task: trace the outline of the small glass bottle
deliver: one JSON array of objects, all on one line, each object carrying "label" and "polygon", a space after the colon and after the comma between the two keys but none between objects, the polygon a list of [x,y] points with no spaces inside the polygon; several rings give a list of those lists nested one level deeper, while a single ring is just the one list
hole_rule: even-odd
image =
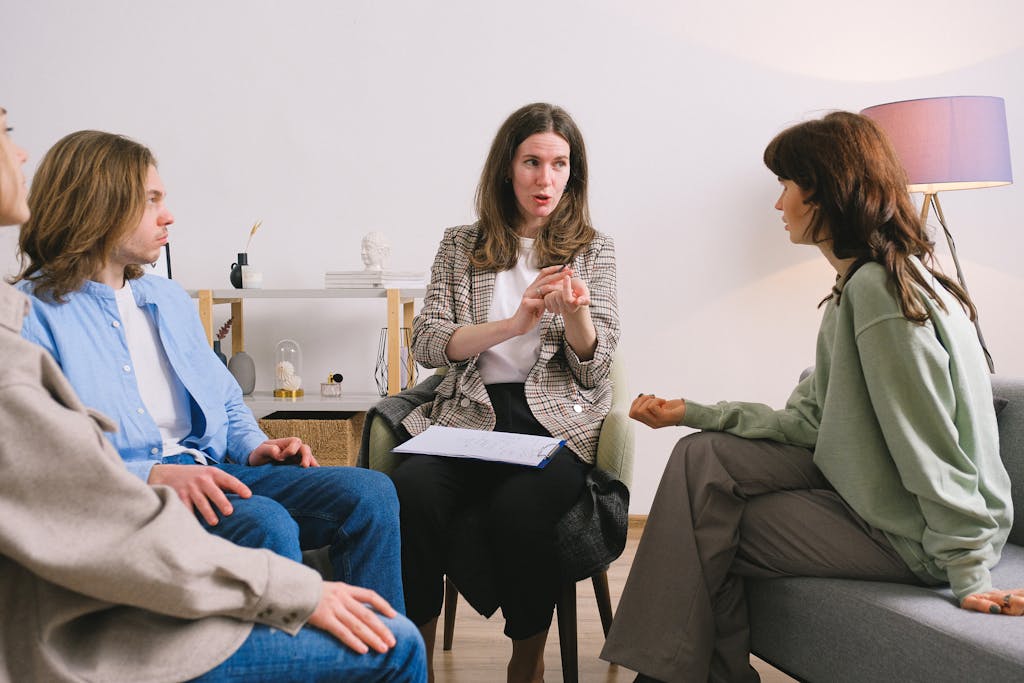
[{"label": "small glass bottle", "polygon": [[337,398],[342,396],[342,386],[343,376],[339,373],[331,373],[328,377],[326,382],[321,382],[321,396],[327,398]]},{"label": "small glass bottle", "polygon": [[302,388],[302,353],[301,348],[295,340],[285,339],[277,343],[275,354],[275,386],[273,394],[275,398],[298,398],[303,396],[304,392]]}]

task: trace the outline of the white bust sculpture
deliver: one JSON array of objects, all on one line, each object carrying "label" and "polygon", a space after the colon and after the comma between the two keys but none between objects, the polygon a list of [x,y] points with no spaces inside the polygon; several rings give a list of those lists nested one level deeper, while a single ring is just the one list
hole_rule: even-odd
[{"label": "white bust sculpture", "polygon": [[390,247],[383,235],[379,232],[373,231],[363,236],[361,244],[361,257],[365,266],[365,270],[372,271],[380,271],[385,270],[390,252]]}]

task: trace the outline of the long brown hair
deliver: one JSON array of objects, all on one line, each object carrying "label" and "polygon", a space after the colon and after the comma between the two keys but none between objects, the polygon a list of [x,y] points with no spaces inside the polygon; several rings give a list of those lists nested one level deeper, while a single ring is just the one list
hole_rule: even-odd
[{"label": "long brown hair", "polygon": [[905,171],[883,130],[869,117],[839,110],[819,119],[795,125],[778,134],[764,150],[764,164],[782,180],[790,180],[807,193],[806,202],[816,208],[809,229],[814,243],[831,241],[833,254],[840,259],[856,258],[855,267],[873,260],[888,270],[905,318],[922,324],[928,319],[927,310],[915,291],[914,283],[946,310],[928,280],[909,259],[916,256],[932,276],[960,302],[973,320],[977,311],[964,289],[934,268],[934,243],[927,234],[909,196]]},{"label": "long brown hair", "polygon": [[506,270],[514,267],[519,255],[519,243],[515,228],[519,220],[519,208],[509,179],[516,150],[525,139],[537,133],[553,132],[565,140],[570,147],[569,180],[557,206],[536,238],[534,253],[538,266],[567,263],[580,248],[592,241],[595,233],[590,220],[587,195],[588,173],[585,145],[577,125],[564,109],[547,103],[532,103],[521,108],[508,117],[495,136],[482,172],[476,193],[476,206],[479,219],[480,234],[470,262],[476,267],[491,270]]},{"label": "long brown hair", "polygon": [[[85,130],[69,134],[55,144],[43,157],[33,179],[28,199],[32,217],[20,228],[19,247],[23,268],[16,280],[33,281],[35,295],[62,302],[65,295],[78,289],[94,274],[100,270],[126,235],[138,225],[145,207],[147,172],[157,162],[148,148],[126,137],[98,131]],[[135,264],[125,267],[124,277],[131,280],[142,276],[143,270]]]}]

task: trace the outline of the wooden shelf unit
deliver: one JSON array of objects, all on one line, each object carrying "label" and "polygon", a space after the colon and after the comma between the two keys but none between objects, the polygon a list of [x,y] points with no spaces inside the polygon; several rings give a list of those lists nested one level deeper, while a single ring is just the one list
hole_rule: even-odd
[{"label": "wooden shelf unit", "polygon": [[[189,290],[190,296],[197,299],[199,313],[209,344],[213,345],[213,306],[217,304],[230,304],[232,321],[232,354],[245,350],[244,315],[243,302],[247,299],[340,299],[349,298],[364,299],[385,298],[387,305],[386,317],[388,365],[388,395],[400,392],[401,352],[400,336],[402,327],[412,328],[415,299],[425,296],[425,289],[348,288],[344,289],[326,289],[209,289]],[[369,401],[371,394],[357,394],[347,401],[344,395],[338,399],[321,399],[316,386],[316,396],[310,395],[297,400],[283,399],[272,399],[275,410],[305,411],[310,410],[366,410],[368,405],[361,408],[347,407],[310,407],[325,402],[336,404],[351,404],[358,395],[363,402]],[[262,392],[255,392],[254,398],[246,397],[251,406],[264,399],[259,398]]]}]

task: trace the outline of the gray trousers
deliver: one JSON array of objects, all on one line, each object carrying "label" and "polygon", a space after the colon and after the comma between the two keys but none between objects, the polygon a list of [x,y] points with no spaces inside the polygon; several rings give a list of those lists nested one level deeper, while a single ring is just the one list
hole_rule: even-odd
[{"label": "gray trousers", "polygon": [[811,450],[769,441],[751,440],[715,432],[701,432],[679,440],[664,472],[601,657],[666,683],[716,681],[758,681],[758,675],[749,663],[749,634],[743,577],[815,576],[919,583],[881,531],[870,527],[844,502],[813,463]]}]

